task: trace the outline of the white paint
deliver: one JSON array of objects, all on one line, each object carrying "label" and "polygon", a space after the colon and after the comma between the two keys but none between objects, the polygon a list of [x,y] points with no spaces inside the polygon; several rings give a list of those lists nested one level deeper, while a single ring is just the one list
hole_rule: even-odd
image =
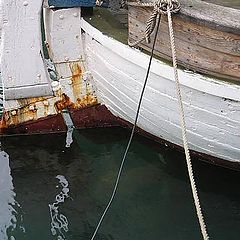
[{"label": "white paint", "polygon": [[79,88],[81,91],[73,93],[72,80],[72,76],[73,74],[69,64],[78,63],[82,70],[83,76],[86,76],[85,71],[87,70],[85,65],[84,54],[82,45],[81,26],[80,18],[81,16],[81,8],[74,8],[54,10],[47,8],[44,11],[44,18],[46,35],[46,39],[48,43],[49,47],[50,56],[55,66],[59,81],[61,85],[63,92],[67,94],[70,98],[72,102],[76,102],[78,98],[81,99],[85,96],[87,92],[93,93],[94,91],[91,81],[91,77],[89,77],[87,82],[81,81]]},{"label": "white paint", "polygon": [[0,202],[1,200],[0,209],[0,239],[3,240],[7,240],[14,236],[9,236],[9,232],[11,235],[11,231],[7,231],[10,229],[16,229],[18,223],[17,220],[15,212],[17,211],[17,202],[15,201],[15,197],[16,195],[14,191],[13,181],[11,174],[11,170],[9,164],[9,156],[4,151],[0,150],[0,166],[1,164],[0,173]]},{"label": "white paint", "polygon": [[42,4],[42,0],[27,1],[19,0],[2,0],[2,40],[0,52],[2,52],[1,61],[1,66],[4,89],[4,95],[5,99],[10,99],[43,96],[52,95],[51,87],[49,83],[50,82],[42,56],[42,50],[41,27],[40,21]]},{"label": "white paint", "polygon": [[52,89],[54,92],[60,90],[61,89],[61,85],[60,85],[59,81],[54,81],[51,83]]},{"label": "white paint", "polygon": [[[49,45],[50,52],[50,56],[54,63],[59,63],[77,61],[82,58],[81,41],[81,31],[80,24],[81,8],[72,8],[70,9],[64,9],[56,10],[48,9],[44,9],[44,16],[46,35],[46,39]],[[77,13],[77,17],[73,15]]]},{"label": "white paint", "polygon": [[[227,83],[198,74],[190,73],[179,69],[179,74],[182,90],[190,149],[213,156],[232,161],[239,162],[240,150],[240,93],[240,86],[233,84]],[[149,59],[149,56],[116,41],[104,35],[96,29],[83,20],[81,20],[82,29],[86,32],[84,43],[88,66],[92,71],[93,76],[97,86],[98,96],[102,103],[106,105],[113,114],[132,123],[133,123],[135,116],[140,93],[144,80]],[[180,123],[180,118],[175,90],[175,86],[172,67],[158,60],[154,60],[152,64],[151,71],[147,87],[145,92],[139,119],[138,126],[148,132],[156,136],[178,145],[182,145],[182,141]]]}]

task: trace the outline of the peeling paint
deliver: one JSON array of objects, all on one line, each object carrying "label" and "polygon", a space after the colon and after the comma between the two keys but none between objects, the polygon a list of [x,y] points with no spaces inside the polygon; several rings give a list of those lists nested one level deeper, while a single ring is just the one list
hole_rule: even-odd
[{"label": "peeling paint", "polygon": [[[37,121],[47,119],[53,116],[58,116],[65,109],[74,110],[78,110],[97,105],[98,101],[95,91],[94,83],[91,73],[85,65],[84,54],[81,44],[81,34],[80,29],[81,27],[79,19],[73,15],[77,12],[79,17],[81,13],[80,7],[76,9],[62,9],[56,10],[48,9],[44,9],[44,20],[46,43],[51,61],[50,65],[52,71],[56,73],[56,77],[49,83],[51,94],[38,97],[29,96],[28,98],[15,99],[5,101],[4,106],[4,112],[1,124],[1,128],[6,129],[10,127],[13,128],[22,125],[32,124]],[[43,74],[42,72],[37,72],[37,74],[33,74],[26,79],[22,79],[20,80],[26,82],[33,77],[42,78]],[[37,55],[42,62],[42,59],[37,51]],[[21,52],[25,52],[23,48]],[[34,92],[34,96],[38,94]],[[27,129],[23,128],[23,132]]]},{"label": "peeling paint", "polygon": [[[69,64],[68,65],[72,73],[72,77],[61,80],[61,87],[55,92],[55,96],[51,97],[38,97],[22,99],[17,99],[17,107],[14,109],[5,109],[2,119],[1,128],[6,128],[10,126],[14,126],[25,123],[30,121],[34,121],[45,118],[51,115],[56,115],[60,113],[64,109],[75,109],[73,110],[82,109],[90,106],[94,106],[98,104],[98,100],[94,90],[91,81],[92,77],[89,77],[84,80],[82,79],[84,74],[83,69],[81,66],[81,62],[77,61]],[[72,84],[69,84],[69,78],[72,82]],[[87,75],[90,76],[90,72],[87,72]]]}]

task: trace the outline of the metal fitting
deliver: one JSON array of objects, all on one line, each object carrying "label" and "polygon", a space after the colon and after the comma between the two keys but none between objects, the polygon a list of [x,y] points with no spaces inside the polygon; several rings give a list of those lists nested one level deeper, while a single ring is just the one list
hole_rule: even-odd
[{"label": "metal fitting", "polygon": [[30,105],[29,108],[30,111],[34,111],[35,109],[34,105]]},{"label": "metal fitting", "polygon": [[16,112],[18,111],[14,110],[12,112],[11,110],[11,115],[14,116],[18,113]]}]

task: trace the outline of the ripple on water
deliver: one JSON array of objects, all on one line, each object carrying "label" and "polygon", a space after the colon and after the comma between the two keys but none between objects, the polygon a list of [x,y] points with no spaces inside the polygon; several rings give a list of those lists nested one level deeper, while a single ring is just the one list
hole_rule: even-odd
[{"label": "ripple on water", "polygon": [[[98,220],[109,198],[129,133],[126,129],[113,128],[81,131],[73,134],[73,142],[69,148],[65,147],[66,143],[65,134],[6,138],[2,140],[2,149],[9,154],[0,153],[0,186],[0,228],[8,239],[12,236],[17,240],[37,240],[50,239],[85,240],[90,239]],[[137,240],[156,239],[173,240],[180,239],[189,240],[201,238],[191,194],[184,156],[180,153],[156,144],[141,137],[135,136],[122,176],[116,198],[99,232],[98,239],[106,240],[113,239],[126,239]],[[239,240],[240,205],[240,193],[237,189],[240,178],[240,173],[216,167],[194,160],[193,165],[200,196],[210,236],[214,239],[223,240]]]}]

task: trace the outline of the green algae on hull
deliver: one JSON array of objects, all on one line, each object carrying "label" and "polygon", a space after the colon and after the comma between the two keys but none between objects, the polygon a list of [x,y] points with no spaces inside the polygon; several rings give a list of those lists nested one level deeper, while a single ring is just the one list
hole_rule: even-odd
[{"label": "green algae on hull", "polygon": [[95,8],[93,12],[93,16],[87,17],[85,17],[85,20],[105,34],[123,43],[127,44],[128,35],[128,31],[127,26],[126,26],[118,21],[116,17],[116,13],[112,12],[105,8]]}]

